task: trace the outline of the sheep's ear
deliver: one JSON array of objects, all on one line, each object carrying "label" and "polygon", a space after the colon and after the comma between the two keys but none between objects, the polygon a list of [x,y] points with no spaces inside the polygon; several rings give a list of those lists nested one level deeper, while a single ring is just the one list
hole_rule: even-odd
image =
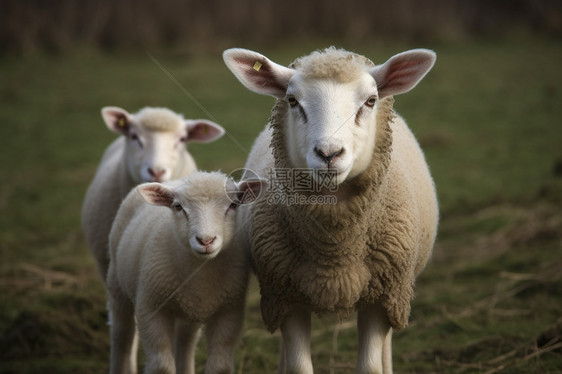
[{"label": "sheep's ear", "polygon": [[159,183],[146,183],[138,186],[137,190],[144,199],[144,200],[153,205],[171,207],[173,202],[175,198],[173,191],[163,185]]},{"label": "sheep's ear", "polygon": [[187,141],[193,141],[203,143],[208,143],[216,140],[224,135],[225,131],[221,126],[211,121],[203,119],[198,119],[194,120],[185,120],[186,125],[187,129]]},{"label": "sheep's ear", "polygon": [[414,88],[431,69],[435,63],[436,55],[433,51],[425,49],[415,49],[400,53],[392,57],[382,65],[377,66],[371,69],[370,73],[375,80],[380,98],[387,96],[404,93]]},{"label": "sheep's ear", "polygon": [[227,66],[245,87],[259,94],[268,95],[280,98],[285,97],[286,91],[290,80],[296,71],[273,62],[266,57],[256,52],[244,49],[234,48],[223,51],[223,57],[224,61]]},{"label": "sheep's ear", "polygon": [[118,107],[109,106],[105,107],[101,110],[102,117],[105,123],[110,130],[119,134],[127,134],[130,128],[132,117],[127,111],[123,109]]},{"label": "sheep's ear", "polygon": [[267,188],[268,182],[263,179],[250,179],[248,180],[243,180],[238,183],[238,187],[237,198],[240,204],[246,204],[251,203],[257,200],[262,192]]}]

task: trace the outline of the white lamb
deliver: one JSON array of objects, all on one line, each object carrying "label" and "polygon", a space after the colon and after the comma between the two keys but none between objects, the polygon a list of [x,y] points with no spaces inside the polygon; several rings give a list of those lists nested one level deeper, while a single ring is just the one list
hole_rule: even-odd
[{"label": "white lamb", "polygon": [[143,182],[162,182],[183,177],[195,171],[196,165],[191,155],[186,148],[186,143],[193,141],[205,143],[211,142],[219,138],[224,134],[224,128],[205,119],[188,120],[168,109],[147,107],[134,114],[129,114],[126,110],[116,107],[104,107],[101,113],[107,127],[115,133],[122,135],[106,149],[95,176],[87,191],[82,209],[82,224],[87,242],[96,260],[101,277],[105,281],[109,261],[108,246],[108,238],[113,220],[121,202],[133,187]]},{"label": "white lamb", "polygon": [[[359,344],[357,373],[392,373],[391,342],[392,329],[401,329],[407,325],[415,278],[423,269],[431,254],[438,224],[438,207],[434,185],[420,147],[402,118],[392,111],[393,95],[403,93],[413,88],[434,65],[435,53],[421,49],[402,52],[378,67],[364,57],[332,47],[298,59],[288,67],[280,66],[257,52],[233,48],[224,52],[224,60],[236,77],[250,90],[277,98],[269,124],[256,141],[245,166],[261,176],[271,178],[267,197],[252,205],[240,207],[239,224],[246,223],[246,245],[251,249],[252,261],[260,284],[262,316],[269,331],[281,328],[282,340],[279,373],[313,373],[310,352],[310,313],[337,313],[342,319],[357,309]],[[290,196],[298,193],[307,197],[315,195],[336,195],[337,205],[309,204],[292,205],[272,203],[279,194]],[[312,186],[303,192],[302,171],[311,170]],[[292,172],[292,179],[285,178]]]},{"label": "white lamb", "polygon": [[194,373],[194,361],[195,347],[201,327],[205,324],[208,349],[206,373],[231,373],[233,369],[233,355],[243,321],[245,300],[249,271],[249,256],[237,243],[235,224],[238,204],[244,202],[244,198],[254,195],[246,192],[261,188],[261,180],[243,182],[238,185],[220,172],[194,172],[179,183],[175,181],[166,184],[148,183],[138,186],[126,197],[117,214],[110,235],[110,264],[107,281],[112,317],[111,373],[123,373],[132,371],[130,359],[136,318],[140,340],[147,356],[146,373]]}]

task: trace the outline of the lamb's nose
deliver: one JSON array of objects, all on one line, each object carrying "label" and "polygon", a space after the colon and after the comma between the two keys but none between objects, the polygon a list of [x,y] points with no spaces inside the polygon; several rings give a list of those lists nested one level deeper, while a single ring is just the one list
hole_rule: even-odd
[{"label": "lamb's nose", "polygon": [[148,170],[148,172],[152,178],[156,181],[160,181],[163,175],[165,174],[166,170],[162,168],[153,168],[149,167]]},{"label": "lamb's nose", "polygon": [[202,238],[198,236],[196,238],[199,244],[200,244],[203,246],[208,246],[212,244],[215,241],[216,237],[217,236],[215,236],[211,238],[208,237]]},{"label": "lamb's nose", "polygon": [[332,161],[342,154],[344,150],[343,148],[340,149],[334,152],[327,154],[322,150],[315,148],[314,150],[317,155],[328,164],[332,163]]}]

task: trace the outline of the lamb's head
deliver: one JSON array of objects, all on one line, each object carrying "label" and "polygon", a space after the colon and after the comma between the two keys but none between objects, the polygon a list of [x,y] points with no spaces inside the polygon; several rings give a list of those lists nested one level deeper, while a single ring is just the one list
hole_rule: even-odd
[{"label": "lamb's head", "polygon": [[423,49],[412,50],[395,55],[382,65],[376,66],[365,57],[331,47],[298,59],[287,68],[274,62],[259,53],[243,49],[228,49],[223,55],[226,65],[245,86],[256,93],[268,95],[287,101],[288,111],[284,125],[287,153],[292,167],[318,170],[329,168],[336,172],[338,183],[358,175],[366,169],[371,160],[376,134],[376,116],[378,100],[388,96],[406,92],[413,88],[432,67],[435,61],[435,52]]},{"label": "lamb's head", "polygon": [[221,172],[194,172],[180,182],[173,181],[166,184],[154,183],[147,183],[139,185],[136,189],[149,204],[171,208],[174,223],[176,239],[180,245],[187,249],[191,249],[195,256],[201,259],[212,259],[224,248],[228,246],[235,234],[235,227],[237,208],[240,204],[249,202],[250,197],[258,195],[259,190],[265,186],[266,181],[260,180],[249,180],[236,183]]},{"label": "lamb's head", "polygon": [[122,135],[126,138],[125,160],[128,172],[134,183],[151,182],[161,182],[183,177],[177,173],[184,168],[182,154],[186,152],[186,143],[193,141],[207,143],[220,138],[224,133],[224,128],[210,121],[202,119],[188,120],[168,109],[147,107],[134,114],[129,114],[126,110],[116,107],[104,107],[101,112],[104,120],[110,130]]}]

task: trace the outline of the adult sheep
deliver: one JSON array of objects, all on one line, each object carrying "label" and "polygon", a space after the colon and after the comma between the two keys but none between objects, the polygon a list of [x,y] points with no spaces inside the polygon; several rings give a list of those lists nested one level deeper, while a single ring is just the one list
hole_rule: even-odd
[{"label": "adult sheep", "polygon": [[[376,66],[365,57],[332,47],[300,58],[286,68],[255,52],[242,49],[227,49],[223,55],[226,65],[249,90],[277,98],[269,124],[256,140],[245,167],[270,178],[269,197],[242,209],[238,218],[248,225],[246,243],[251,249],[252,260],[260,284],[262,316],[269,331],[281,328],[282,340],[279,372],[284,373],[311,373],[310,342],[310,313],[337,313],[342,319],[357,309],[359,346],[357,373],[392,373],[391,346],[392,329],[402,329],[407,325],[415,278],[422,271],[432,252],[438,224],[438,207],[434,185],[421,149],[403,119],[393,111],[393,95],[406,92],[413,88],[433,66],[436,57],[432,51],[420,49],[403,52]],[[287,173],[310,169],[314,188],[298,192],[306,197],[316,194],[335,195],[338,204],[275,204],[271,197],[295,195],[298,181],[294,178],[287,183]]]},{"label": "adult sheep", "polygon": [[129,114],[126,110],[116,107],[104,107],[101,111],[104,122],[110,130],[120,135],[105,151],[94,178],[87,191],[82,208],[82,225],[86,240],[96,260],[101,277],[105,281],[109,261],[108,246],[108,238],[113,220],[121,202],[133,187],[143,182],[161,182],[181,178],[195,171],[197,166],[185,145],[189,142],[209,143],[219,138],[224,134],[224,128],[205,119],[188,120],[166,108],[145,107],[135,114]]},{"label": "adult sheep", "polygon": [[134,351],[135,318],[137,322],[139,336],[147,357],[146,373],[194,373],[195,346],[202,325],[206,325],[208,352],[206,373],[231,373],[233,369],[233,355],[243,322],[245,299],[250,264],[246,250],[238,245],[235,225],[238,204],[253,195],[250,191],[261,188],[261,180],[243,182],[238,185],[220,172],[194,172],[181,181],[142,184],[129,193],[119,209],[110,234],[110,264],[107,281],[112,317],[111,374],[135,372],[135,362],[131,362],[131,355]]}]

